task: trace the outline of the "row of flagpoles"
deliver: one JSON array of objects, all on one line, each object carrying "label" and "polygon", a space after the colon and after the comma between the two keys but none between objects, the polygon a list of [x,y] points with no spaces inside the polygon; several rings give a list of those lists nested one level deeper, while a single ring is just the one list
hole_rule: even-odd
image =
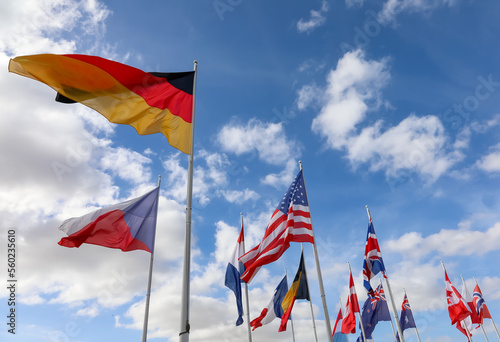
[{"label": "row of flagpoles", "polygon": [[[189,316],[191,244],[191,220],[193,185],[194,129],[197,65],[194,61],[194,71],[175,73],[148,73],[126,65],[94,56],[41,54],[13,58],[9,64],[9,71],[43,82],[58,92],[56,100],[65,103],[79,102],[95,110],[114,123],[131,125],[140,134],[163,133],[171,145],[188,155],[188,164],[185,241],[180,329],[180,342],[188,342],[190,330]],[[373,340],[371,335],[378,321],[391,321],[382,282],[373,290],[370,280],[380,272],[384,277],[396,325],[395,340],[404,342],[404,330],[416,327],[406,293],[404,299],[399,320],[391,289],[368,207],[369,222],[363,268],[363,283],[368,295],[361,313],[350,267],[349,294],[344,314],[341,306],[333,331],[331,327],[302,167],[300,163],[300,170],[273,214],[260,244],[245,253],[243,233],[243,217],[238,243],[227,269],[225,283],[236,295],[238,314],[237,325],[243,324],[243,314],[241,282],[245,283],[248,337],[251,342],[251,330],[268,323],[277,318],[281,318],[279,331],[285,331],[296,299],[305,299],[311,303],[303,253],[292,285],[288,288],[286,275],[277,287],[269,304],[256,319],[250,321],[248,285],[262,266],[278,260],[289,247],[291,242],[312,243],[328,339],[332,342],[348,341],[348,334],[355,333],[356,325],[355,312],[359,316],[361,334],[357,341]],[[142,342],[147,340],[148,319],[159,190],[159,186],[140,197],[92,212],[82,217],[66,220],[60,228],[69,235],[58,243],[67,247],[79,247],[83,242],[128,251],[140,249],[151,252]],[[451,283],[443,264],[449,313],[452,323],[472,341],[472,336],[480,326],[488,342],[483,326],[483,318],[490,318],[500,341],[500,337],[477,283],[471,300],[464,281],[461,295]],[[315,341],[317,337],[312,307],[310,303]]]},{"label": "row of flagpoles", "polygon": [[[404,331],[413,327],[419,342],[420,338],[405,289],[399,319],[392,292],[368,206],[366,206],[369,221],[363,266],[363,283],[368,296],[361,311],[358,300],[349,262],[349,294],[344,312],[342,312],[342,302],[339,297],[341,306],[332,333],[328,316],[320,271],[318,276],[325,315],[328,340],[335,342],[348,342],[348,334],[356,334],[357,312],[361,332],[357,342],[373,341],[372,334],[378,321],[390,321],[396,342],[404,341]],[[241,213],[241,229],[233,256],[227,267],[225,285],[235,293],[239,316],[236,325],[242,324],[243,308],[241,302],[241,282],[245,284],[247,307],[247,317],[249,317],[248,285],[260,267],[277,260],[289,246],[289,242],[311,242],[315,248],[314,236],[301,164],[300,171],[275,211],[261,244],[245,254],[243,217]],[[314,336],[317,342],[317,334],[309,291],[302,247],[301,257],[297,273],[292,284],[288,290],[286,275],[278,285],[268,305],[256,319],[247,322],[248,328],[248,338],[251,342],[251,331],[278,318],[282,319],[278,332],[286,330],[287,321],[291,319],[291,312],[295,300],[302,299],[310,302]],[[485,303],[477,282],[472,300],[463,279],[463,290],[461,294],[455,289],[449,280],[443,263],[445,274],[446,290],[449,314],[452,322],[471,342],[473,334],[481,327],[485,340],[489,341],[483,326],[483,318],[490,318],[500,341],[500,336]],[[396,329],[391,318],[381,279],[375,291],[370,284],[371,279],[379,273],[384,277],[394,318]],[[314,237],[312,239],[304,238],[302,235]],[[295,340],[292,320],[292,336]],[[254,264],[257,260],[262,260],[256,265]],[[475,328],[471,324],[478,324]]]}]

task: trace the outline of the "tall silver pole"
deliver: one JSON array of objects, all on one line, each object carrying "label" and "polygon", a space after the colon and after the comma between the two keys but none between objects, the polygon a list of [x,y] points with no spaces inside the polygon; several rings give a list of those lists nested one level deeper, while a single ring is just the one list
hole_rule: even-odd
[{"label": "tall silver pole", "polygon": [[[499,339],[500,341],[500,335],[495,324],[493,320],[493,318],[491,318],[492,323],[497,335],[497,336]],[[475,276],[474,278],[475,284],[478,285],[477,280],[476,281]],[[484,328],[483,329],[484,331]]]},{"label": "tall silver pole", "polygon": [[[318,339],[316,329],[314,314],[311,297],[309,301],[313,327],[314,334],[315,338],[315,341],[318,342]],[[308,289],[310,288],[308,279],[306,276],[306,281]],[[303,256],[303,243],[301,243],[301,248],[302,254]],[[304,263],[304,268],[305,266],[305,261]],[[307,275],[307,270],[306,273]]]},{"label": "tall silver pole", "polygon": [[[470,292],[469,292],[465,281],[462,275],[459,276],[461,277],[463,284],[463,286],[467,296],[465,300],[466,300],[468,306],[469,301],[468,303],[467,299],[470,298]],[[489,340],[484,329],[482,329],[484,336],[487,342],[489,342]],[[472,336],[472,331],[471,334]],[[482,325],[481,326],[482,328]]]},{"label": "tall silver pole", "polygon": [[[397,311],[396,307],[394,303],[394,298],[388,278],[387,273],[387,269],[384,276],[386,284],[386,288],[387,288],[390,299],[394,318],[396,322],[396,325],[401,342],[405,342],[405,341],[399,322],[397,315]],[[366,207],[367,212],[370,222],[372,221],[370,212],[367,204]],[[382,256],[381,254],[381,257],[383,260]]]},{"label": "tall silver pole", "polygon": [[[368,342],[367,341],[365,333],[363,324],[361,319],[361,315],[362,314],[358,313],[358,320],[359,320],[362,333],[363,339],[364,342]],[[349,270],[350,274],[350,277],[352,277],[352,272],[351,267],[349,261],[348,263]],[[356,291],[354,282],[353,281],[354,292],[355,291],[356,297],[357,299],[357,293]],[[349,287],[349,297],[351,296],[350,289],[350,284]],[[358,305],[359,307],[359,302]],[[352,306],[352,303],[351,304]]]},{"label": "tall silver pole", "polygon": [[[294,326],[293,321],[292,315],[291,313],[289,317],[291,322],[292,338],[293,342],[295,342]],[[285,272],[285,277],[287,278],[287,273],[286,267],[284,268]],[[288,283],[288,279],[287,279],[287,283]]]},{"label": "tall silver pole", "polygon": [[[416,324],[415,325],[415,329],[418,341],[421,342],[418,331]],[[405,289],[403,288],[404,293],[407,299],[407,294]],[[408,301],[409,303],[409,298]]]},{"label": "tall silver pole", "polygon": [[[339,296],[340,309],[342,314],[342,318],[344,318],[344,311],[342,309],[343,307],[342,302],[340,297]],[[349,339],[348,334],[345,334],[347,339],[347,342],[349,342]]]},{"label": "tall silver pole", "polygon": [[[153,245],[153,250],[152,252],[151,250],[149,271],[147,289],[146,296],[145,311],[143,329],[142,342],[146,342],[147,338],[148,321],[149,313],[149,309],[151,289],[152,277],[153,265],[153,261],[154,247]],[[159,189],[158,189],[157,210],[157,214],[156,218],[158,216],[159,198]],[[158,179],[158,188],[160,187],[161,180],[161,176],[159,176]],[[156,221],[155,223],[155,236],[156,234]]]},{"label": "tall silver pole", "polygon": [[188,342],[190,330],[189,317],[190,281],[191,242],[191,221],[193,189],[193,171],[194,149],[194,138],[196,91],[197,67],[197,61],[194,61],[194,71],[193,94],[192,128],[191,133],[191,149],[189,157],[187,187],[186,212],[185,250],[184,253],[183,278],[182,285],[181,308],[181,317],[179,339],[180,342]]},{"label": "tall silver pole", "polygon": [[[326,299],[321,271],[318,254],[316,244],[316,239],[314,235],[314,229],[312,229],[313,241],[314,239],[313,248],[317,272],[321,298],[322,300],[323,312],[324,310],[325,326],[327,331],[327,335],[328,341],[333,342],[332,331],[330,320],[327,307]],[[306,196],[307,196],[307,193],[305,181],[305,175],[304,178],[304,184]],[[303,171],[302,163],[303,162],[299,161],[300,169]],[[311,227],[312,225],[312,218],[311,220]]]},{"label": "tall silver pole", "polygon": [[[251,329],[250,321],[249,304],[248,284],[245,281],[245,291],[246,299],[247,315],[247,319],[248,337],[248,341],[251,342],[252,342]],[[241,224],[242,230],[244,229],[243,222],[243,215],[244,214],[240,213],[241,220]],[[243,238],[243,253],[245,253],[245,243]]]},{"label": "tall silver pole", "polygon": [[[395,340],[395,342],[399,342],[397,338],[396,333],[394,327],[394,325],[391,318],[390,323],[391,321],[391,326]],[[380,285],[382,286],[382,280],[379,276]]]}]

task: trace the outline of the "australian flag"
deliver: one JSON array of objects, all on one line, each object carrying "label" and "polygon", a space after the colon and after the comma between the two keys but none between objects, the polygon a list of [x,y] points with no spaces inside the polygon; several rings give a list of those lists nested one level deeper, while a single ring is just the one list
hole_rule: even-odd
[{"label": "australian flag", "polygon": [[364,261],[363,266],[363,274],[364,286],[370,295],[373,291],[371,286],[370,281],[375,275],[381,272],[385,275],[386,270],[383,262],[378,242],[373,225],[371,218],[368,226],[367,239],[365,249]]},{"label": "australian flag", "polygon": [[[400,318],[400,323],[401,331],[404,332],[404,330],[411,328],[416,328],[416,326],[410,306],[406,293],[405,294],[402,306]],[[397,333],[397,341],[400,341],[399,336]]]},{"label": "australian flag", "polygon": [[[379,285],[376,290],[368,294],[368,297],[363,306],[360,325],[362,323],[366,337],[367,341],[372,339],[372,334],[376,326],[379,321],[391,321],[390,315],[384,292],[382,285]],[[363,335],[362,332],[356,342],[364,342]]]}]

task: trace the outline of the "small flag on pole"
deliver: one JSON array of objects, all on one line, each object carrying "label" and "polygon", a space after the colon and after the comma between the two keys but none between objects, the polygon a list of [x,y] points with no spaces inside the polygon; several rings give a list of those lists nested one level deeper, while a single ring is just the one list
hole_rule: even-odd
[{"label": "small flag on pole", "polygon": [[284,313],[283,309],[281,305],[287,293],[288,289],[287,280],[285,275],[275,290],[274,294],[269,303],[267,307],[263,309],[259,317],[251,321],[252,331],[261,326],[269,323],[276,318],[281,318]]},{"label": "small flag on pole", "polygon": [[250,282],[262,266],[273,262],[279,259],[284,252],[289,248],[291,242],[307,242],[314,243],[310,211],[304,184],[303,174],[302,170],[300,170],[274,212],[269,223],[261,243],[243,255],[240,259],[245,265],[246,270],[241,279],[248,283]]},{"label": "small flag on pole", "polygon": [[293,282],[284,299],[282,303],[282,307],[284,312],[279,329],[280,332],[286,330],[287,323],[296,299],[304,299],[310,301],[310,297],[305,266],[303,253],[302,252],[299,267]]},{"label": "small flag on pole", "polygon": [[451,324],[454,325],[467,317],[469,317],[471,313],[465,301],[461,295],[458,291],[449,280],[446,270],[445,269],[445,274],[446,292],[448,307],[449,315],[451,320]]},{"label": "small flag on pole", "polygon": [[[405,291],[405,294],[403,302],[401,307],[401,311],[400,320],[399,320],[401,329],[404,333],[404,330],[412,328],[416,328],[416,326],[410,305]],[[397,332],[397,335],[396,340],[399,341],[399,335]]]},{"label": "small flag on pole", "polygon": [[93,56],[73,54],[60,55],[50,54],[20,56],[10,60],[8,71],[45,83],[58,93],[56,100],[60,102],[71,103],[78,102],[97,111],[113,123],[126,124],[135,128],[139,134],[144,135],[156,133],[164,134],[172,146],[187,154],[191,152],[194,71],[175,73],[164,73],[144,72],[133,67],[99,57]]},{"label": "small flag on pole", "polygon": [[480,286],[476,284],[473,294],[473,306],[479,318],[479,324],[483,324],[483,318],[487,318],[491,319],[491,315],[482,296],[482,293],[479,287]]},{"label": "small flag on pole", "polygon": [[344,314],[344,318],[342,322],[342,326],[341,331],[344,334],[354,334],[356,331],[356,320],[355,313],[359,313],[360,311],[359,305],[352,275],[350,272],[349,291],[350,293],[346,305],[346,309]]},{"label": "small flag on pole", "polygon": [[159,186],[143,196],[120,203],[92,212],[81,217],[73,218],[67,220],[58,228],[67,233],[68,237],[63,238],[59,241],[59,245],[67,247],[79,247],[84,243],[97,245],[105,247],[121,249],[123,251],[129,251],[141,249],[152,253],[154,248],[154,243],[158,202],[159,192]]},{"label": "small flag on pole", "polygon": [[339,311],[334,328],[332,336],[333,336],[333,342],[347,342],[347,335],[342,333],[341,330],[343,320],[342,313],[342,309],[339,309]]},{"label": "small flag on pole", "polygon": [[[375,328],[379,321],[391,321],[390,315],[384,292],[382,285],[379,285],[376,290],[372,294],[368,294],[368,297],[364,303],[361,315],[361,320],[360,324],[363,324],[365,334],[368,341],[372,338],[372,334]],[[361,333],[357,341],[363,341],[363,336]]]},{"label": "small flag on pole", "polygon": [[238,260],[240,256],[244,254],[244,231],[242,226],[237,242],[230,261],[229,262],[226,270],[225,279],[225,286],[232,290],[235,294],[238,313],[238,317],[236,322],[236,326],[242,325],[243,321],[243,311],[242,300],[241,281],[240,277],[244,270],[244,265]]}]

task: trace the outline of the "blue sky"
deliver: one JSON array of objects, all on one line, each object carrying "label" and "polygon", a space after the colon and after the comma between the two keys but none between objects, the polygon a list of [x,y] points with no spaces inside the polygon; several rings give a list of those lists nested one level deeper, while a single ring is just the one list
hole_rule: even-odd
[{"label": "blue sky", "polygon": [[[361,275],[368,218],[364,205],[369,205],[398,309],[406,288],[422,341],[441,342],[466,340],[450,322],[446,306],[443,261],[453,284],[461,291],[461,274],[472,291],[476,277],[494,319],[499,317],[500,201],[498,187],[500,168],[500,82],[498,1],[451,0],[305,1],[298,2],[229,0],[205,1],[169,1],[21,0],[0,3],[0,98],[3,108],[0,118],[0,244],[5,247],[8,229],[15,229],[18,243],[17,334],[12,336],[4,325],[0,332],[1,341],[137,341],[141,337],[149,254],[142,251],[124,252],[88,245],[73,250],[56,245],[64,234],[57,229],[64,219],[140,195],[155,186],[159,174],[162,180],[151,303],[149,341],[178,341],[185,208],[187,156],[170,147],[162,135],[138,136],[132,127],[112,125],[98,114],[82,106],[56,104],[53,91],[46,86],[7,72],[10,57],[41,53],[77,53],[99,55],[148,71],[188,71],[198,61],[196,112],[190,341],[246,341],[245,326],[235,327],[236,311],[233,294],[223,285],[224,273],[239,232],[240,211],[244,214],[247,250],[259,242],[274,210],[302,161],[332,327],[339,308],[339,297],[346,303],[350,261],[361,303],[365,298]],[[253,319],[266,306],[286,267],[291,279],[299,264],[300,244],[293,244],[280,260],[263,268],[250,285],[250,314]],[[318,336],[326,341],[326,330],[311,245],[304,245]],[[308,302],[298,302],[293,312],[297,341],[311,341],[313,333]],[[277,321],[254,331],[254,340],[290,341],[290,332],[278,333]],[[392,335],[391,325],[384,321],[374,330],[374,340],[389,340]],[[2,316],[8,315],[6,284],[0,292]],[[496,336],[488,319],[484,325],[490,340]],[[0,262],[6,264],[6,248],[0,248]],[[416,341],[413,331],[406,331],[407,341]]]}]

